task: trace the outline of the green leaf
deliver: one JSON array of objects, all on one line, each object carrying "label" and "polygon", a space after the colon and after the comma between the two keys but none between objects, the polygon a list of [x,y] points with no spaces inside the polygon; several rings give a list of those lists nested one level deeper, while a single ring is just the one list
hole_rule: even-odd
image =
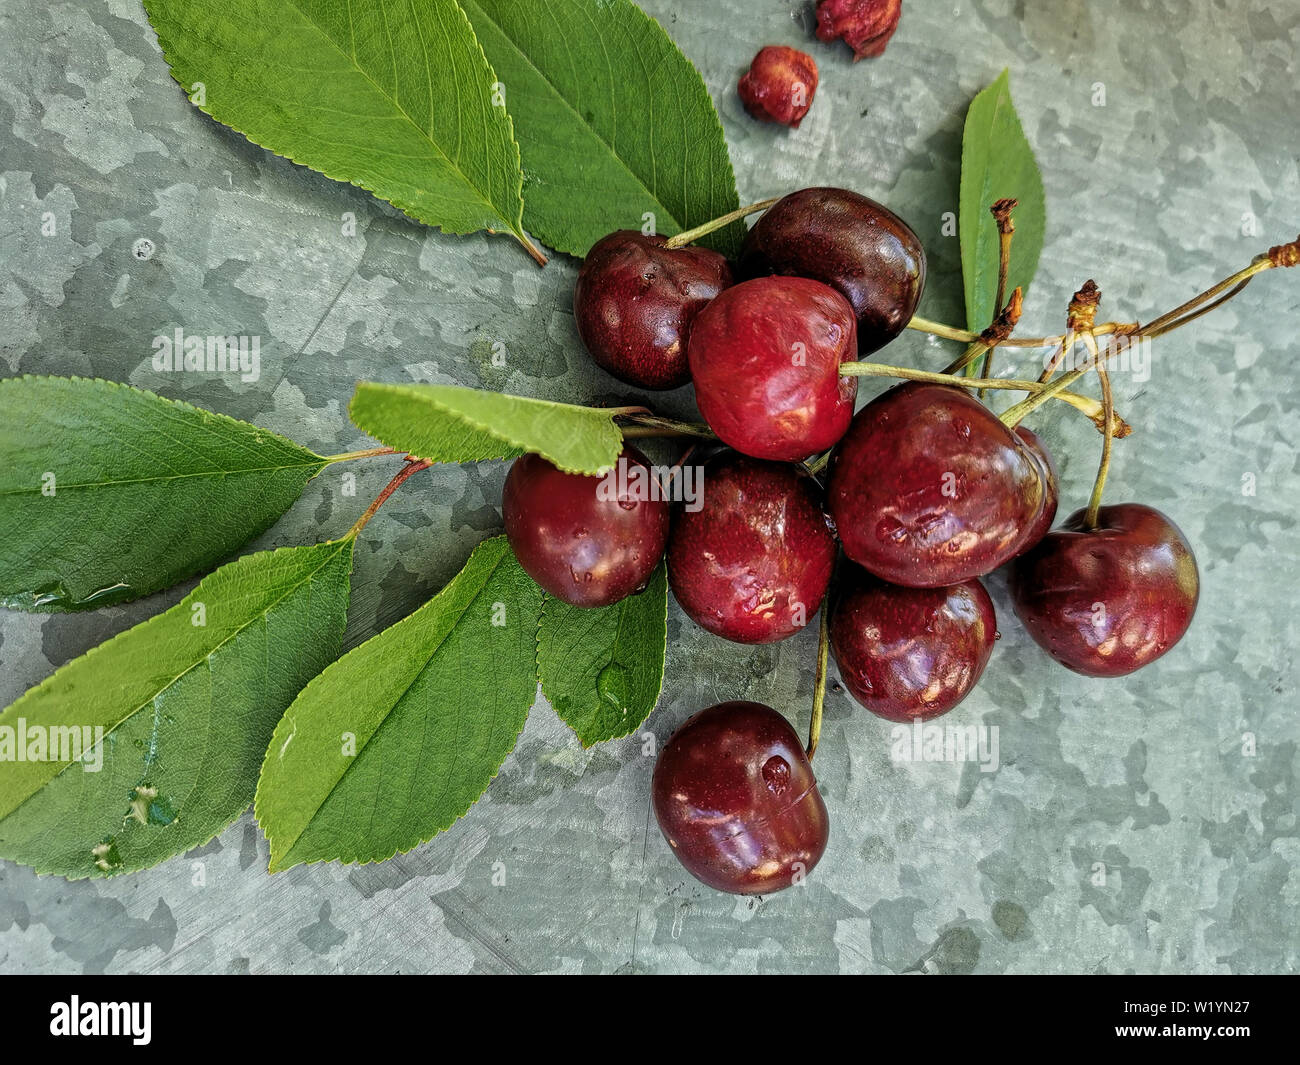
[{"label": "green leaf", "polygon": [[645,590],[608,607],[586,609],[575,607],[547,595],[538,632],[537,667],[542,690],[560,717],[574,729],[584,747],[632,733],[655,707],[662,687],[666,647],[667,584],[664,565],[659,565]]},{"label": "green leaf", "polygon": [[567,472],[595,474],[614,465],[622,448],[622,433],[613,420],[616,410],[577,406],[454,386],[414,384],[400,385],[363,382],[358,384],[348,412],[357,426],[386,445],[434,462],[465,462],[516,457],[529,452],[539,453]]},{"label": "green leaf", "polygon": [[974,98],[967,116],[964,133],[960,187],[959,234],[969,329],[978,333],[988,327],[994,317],[999,266],[999,234],[989,208],[999,199],[1014,198],[1020,202],[1014,213],[1015,228],[1008,274],[1007,293],[1019,285],[1027,294],[1043,248],[1046,217],[1044,191],[1040,171],[1012,101],[1008,71],[1004,70],[997,80]]},{"label": "green leaf", "polygon": [[201,0],[143,0],[172,73],[199,108],[261,146],[336,179],[361,186],[420,221],[456,234],[504,229],[531,249],[523,233],[520,158],[507,108],[492,102],[497,79],[455,0]]},{"label": "green leaf", "polygon": [[436,597],[401,621],[348,653],[311,682],[287,711],[272,737],[258,786],[254,811],[271,845],[271,872],[315,861],[371,862],[411,849],[456,822],[482,794],[517,741],[536,693],[535,642],[542,593],[517,564],[502,536],[480,543],[462,570]]},{"label": "green leaf", "polygon": [[[582,257],[597,239],[616,229],[642,229],[644,212],[653,212],[658,233],[668,235],[715,218],[739,206],[734,176],[721,124],[702,78],[661,27],[629,0],[549,0],[543,3],[514,0],[462,0],[462,5],[506,90],[506,100],[516,123],[525,176],[525,222],[551,247]],[[739,222],[701,242],[734,254],[745,231]]]},{"label": "green leaf", "polygon": [[353,540],[248,555],[216,570],[175,607],[125,632],[67,664],[0,714],[0,857],[74,879],[142,870],[208,841],[235,820],[253,799],[260,765],[275,724],[302,686],[339,652],[347,609]]},{"label": "green leaf", "polygon": [[116,383],[77,378],[25,377],[0,381],[0,604],[25,610],[67,610],[97,607],[146,595],[211,566],[269,527],[299,496],[303,488],[329,461],[265,429]]}]

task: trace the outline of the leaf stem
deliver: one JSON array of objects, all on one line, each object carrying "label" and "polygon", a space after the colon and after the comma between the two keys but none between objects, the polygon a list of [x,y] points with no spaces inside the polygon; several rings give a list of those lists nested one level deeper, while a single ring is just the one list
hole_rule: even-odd
[{"label": "leaf stem", "polygon": [[414,474],[431,466],[432,462],[426,459],[418,459],[408,456],[406,464],[391,480],[375,499],[342,539],[350,539],[356,537],[379,509],[404,481]]},{"label": "leaf stem", "polygon": [[647,411],[643,413],[638,411],[618,415],[627,418],[631,424],[618,426],[625,438],[636,438],[674,436],[683,436],[709,440],[717,440],[716,434],[705,424],[684,422],[656,415]]},{"label": "leaf stem", "polygon": [[379,447],[342,453],[326,457],[326,462],[330,464],[363,458],[376,456],[402,454],[400,452],[390,447]]},{"label": "leaf stem", "polygon": [[804,465],[809,474],[815,476],[821,473],[827,466],[833,452],[830,449],[819,456],[805,461]]},{"label": "leaf stem", "polygon": [[513,234],[524,249],[537,264],[540,267],[545,267],[548,263],[548,257],[521,231],[514,231]]},{"label": "leaf stem", "polygon": [[829,649],[828,616],[829,596],[825,596],[821,605],[819,627],[819,638],[813,704],[806,750],[809,760],[813,758],[820,740],[827,676]]},{"label": "leaf stem", "polygon": [[737,209],[687,231],[676,234],[667,240],[665,246],[670,249],[679,249],[719,229],[723,228],[751,214],[768,209],[778,201],[779,197],[771,198]]}]

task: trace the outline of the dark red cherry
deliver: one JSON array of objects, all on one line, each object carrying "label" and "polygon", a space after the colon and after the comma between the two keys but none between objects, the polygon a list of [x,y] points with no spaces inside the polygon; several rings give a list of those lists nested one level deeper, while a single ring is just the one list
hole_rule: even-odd
[{"label": "dark red cherry", "polygon": [[1199,596],[1199,575],[1191,546],[1176,525],[1158,510],[1135,502],[1100,507],[1097,530],[1086,529],[1084,509],[1077,512],[1012,565],[1010,587],[1015,611],[1032,638],[1057,661],[1074,671],[1090,676],[1111,677],[1129,674],[1163,655],[1180,640],[1190,625]]},{"label": "dark red cherry", "polygon": [[796,129],[809,110],[818,84],[818,71],[814,59],[802,51],[786,46],[766,46],[759,51],[739,83],[738,92],[747,112],[756,119],[779,123]]},{"label": "dark red cherry", "polygon": [[661,752],[653,774],[652,795],[658,823],[673,852],[691,874],[713,888],[736,894],[759,894],[779,890],[800,881],[816,865],[825,850],[829,832],[829,817],[803,746],[789,723],[771,707],[751,702],[727,702],[697,713],[679,728]]},{"label": "dark red cherry", "polygon": [[522,568],[548,593],[577,607],[595,607],[613,604],[644,587],[664,552],[670,521],[669,507],[662,494],[651,489],[653,474],[645,457],[628,446],[607,478],[566,473],[535,453],[516,458],[506,479],[503,494],[503,520],[508,541]]},{"label": "dark red cherry", "polygon": [[781,461],[799,461],[830,448],[843,434],[851,421],[858,378],[839,375],[840,363],[852,360],[856,349],[854,313],[839,292],[819,282],[795,277],[768,277],[741,283],[723,292],[699,314],[691,331],[688,354],[700,412],[718,437],[732,448],[755,457]]},{"label": "dark red cherry", "polygon": [[742,248],[738,269],[744,278],[773,274],[811,278],[835,287],[850,302],[857,319],[857,346],[861,356],[874,352],[899,335],[914,314],[924,288],[927,260],[919,238],[904,221],[880,204],[854,192],[832,188],[809,188],[787,195],[768,210],[750,230]]},{"label": "dark red cherry", "polygon": [[591,248],[580,270],[574,296],[574,315],[580,336],[595,362],[612,375],[637,387],[660,390],[679,387],[691,379],[685,348],[691,324],[702,308],[733,282],[731,270],[724,256],[702,247],[665,248],[665,238],[624,229],[607,235]]},{"label": "dark red cherry", "polygon": [[694,512],[683,507],[675,516],[667,554],[669,579],[678,603],[695,622],[718,636],[741,643],[766,643],[786,638],[804,627],[817,611],[830,579],[837,549],[822,506],[821,491],[812,477],[796,466],[754,459],[727,451],[706,463],[701,470],[702,506]]},{"label": "dark red cherry", "polygon": [[829,464],[828,505],[847,556],[884,580],[912,587],[942,587],[988,573],[1015,555],[1041,516],[1046,496],[1042,467],[1026,445],[983,404],[966,391],[946,386],[908,383],[884,393],[860,410]]},{"label": "dark red cherry", "polygon": [[1054,461],[1039,435],[1025,426],[1019,426],[1014,430],[1038,461],[1043,472],[1046,491],[1044,507],[1038,518],[1029,528],[1017,553],[1023,554],[1037,544],[1051,528],[1057,513],[1059,502],[1059,479]]},{"label": "dark red cherry", "polygon": [[979,679],[989,659],[997,633],[994,605],[980,581],[973,579],[941,588],[908,588],[884,582],[855,566],[838,598],[830,620],[831,643],[842,680],[858,702],[877,715],[893,721],[925,720],[945,713],[963,700]]}]

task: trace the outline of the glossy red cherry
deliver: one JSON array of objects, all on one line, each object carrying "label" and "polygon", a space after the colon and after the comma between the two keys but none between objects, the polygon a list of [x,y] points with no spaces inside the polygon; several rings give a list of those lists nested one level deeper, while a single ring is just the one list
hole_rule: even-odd
[{"label": "glossy red cherry", "polygon": [[574,296],[574,314],[579,334],[596,363],[617,378],[640,388],[661,390],[679,387],[691,379],[685,348],[691,324],[702,308],[733,282],[731,270],[724,256],[702,247],[665,248],[665,238],[624,229],[610,234],[593,245],[580,269]]},{"label": "glossy red cherry", "polygon": [[628,446],[618,460],[625,472],[621,475],[617,466],[608,478],[565,473],[539,455],[529,454],[516,459],[507,476],[503,493],[503,517],[507,538],[521,566],[547,593],[580,608],[613,604],[644,587],[663,554],[671,520],[668,505],[662,495],[647,490],[653,475],[646,458]]},{"label": "glossy red cherry", "polygon": [[839,375],[841,362],[853,360],[857,345],[853,310],[839,293],[820,282],[794,277],[768,277],[741,283],[723,292],[699,314],[691,331],[688,354],[700,412],[718,437],[732,448],[757,458],[797,462],[831,447],[844,434],[852,417],[858,379]]},{"label": "glossy red cherry", "polygon": [[967,391],[946,386],[908,383],[884,393],[859,411],[830,463],[828,505],[847,556],[887,582],[915,587],[942,587],[988,573],[1015,555],[1042,515],[1046,494],[1042,468],[1026,444]]},{"label": "glossy red cherry", "polygon": [[678,603],[695,622],[716,635],[740,643],[765,643],[783,639],[802,629],[816,613],[829,583],[837,548],[821,503],[821,490],[808,474],[796,466],[763,461],[726,451],[702,467],[703,504],[697,511],[681,509],[674,519],[667,555],[669,581]]},{"label": "glossy red cherry", "polygon": [[1059,480],[1055,463],[1040,436],[1026,427],[1019,426],[1014,430],[1038,461],[1043,472],[1046,491],[1044,507],[1039,517],[1028,529],[1018,553],[1023,554],[1036,545],[1051,528],[1057,513],[1059,502]]},{"label": "glossy red cherry", "polygon": [[1159,511],[1142,504],[1128,503],[1100,507],[1096,530],[1086,529],[1084,509],[1075,513],[1012,566],[1010,586],[1015,611],[1032,638],[1062,665],[1088,676],[1109,677],[1126,675],[1162,656],[1180,640],[1190,625],[1198,601],[1199,575],[1191,546],[1176,525]]},{"label": "glossy red cherry", "polygon": [[751,702],[727,702],[699,712],[679,728],[661,752],[653,774],[652,797],[658,823],[673,852],[691,874],[713,888],[736,894],[761,894],[791,886],[809,873],[823,855],[829,835],[829,817],[803,746],[789,723],[771,707]]},{"label": "glossy red cherry", "polygon": [[857,701],[875,714],[893,721],[927,720],[947,712],[964,699],[977,682],[987,665],[997,633],[994,605],[980,582],[974,579],[941,588],[908,588],[886,583],[855,566],[834,608],[830,622],[831,644],[843,682]]},{"label": "glossy red cherry", "polygon": [[861,356],[874,352],[899,335],[914,314],[924,288],[927,260],[919,238],[903,220],[880,204],[854,192],[833,188],[808,188],[785,196],[764,213],[746,235],[738,265],[740,275],[749,278],[772,274],[812,278],[836,288],[850,303],[857,319],[857,346]]},{"label": "glossy red cherry", "polygon": [[757,53],[749,69],[739,82],[738,91],[747,112],[756,119],[779,123],[796,129],[809,110],[818,84],[818,71],[814,59],[802,51],[786,46],[766,46]]}]

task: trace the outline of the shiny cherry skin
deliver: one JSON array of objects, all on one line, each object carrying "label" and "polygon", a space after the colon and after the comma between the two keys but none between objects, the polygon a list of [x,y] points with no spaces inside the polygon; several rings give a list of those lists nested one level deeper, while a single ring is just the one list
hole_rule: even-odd
[{"label": "shiny cherry skin", "polygon": [[1199,574],[1191,546],[1177,526],[1162,513],[1144,504],[1126,503],[1100,507],[1096,530],[1086,529],[1084,509],[1075,513],[1012,566],[1010,588],[1015,611],[1032,638],[1057,661],[1076,672],[1093,677],[1113,677],[1126,675],[1162,656],[1182,638],[1191,623],[1199,597]]},{"label": "shiny cherry skin", "polygon": [[802,629],[816,614],[830,580],[838,548],[822,506],[821,490],[811,476],[797,466],[760,460],[726,451],[707,462],[702,469],[703,505],[694,512],[683,508],[675,515],[667,553],[668,578],[678,603],[697,624],[716,635],[739,643],[767,643],[783,639]]},{"label": "shiny cherry skin", "polygon": [[659,826],[676,856],[693,876],[719,891],[748,895],[777,891],[801,880],[820,860],[830,835],[828,814],[804,748],[790,724],[776,710],[761,704],[735,701],[716,705],[693,716],[676,731],[660,754],[653,774],[652,799]]},{"label": "shiny cherry skin", "polygon": [[970,692],[986,668],[997,634],[994,603],[976,578],[941,588],[908,588],[883,582],[857,567],[853,567],[829,619],[831,644],[842,680],[857,702],[878,716],[897,722],[932,719],[952,709]]},{"label": "shiny cherry skin", "polygon": [[1039,517],[1028,529],[1018,553],[1023,554],[1039,543],[1051,528],[1057,514],[1059,502],[1059,480],[1055,463],[1040,436],[1025,426],[1018,426],[1015,431],[1039,463],[1044,475],[1046,492],[1044,507]]},{"label": "shiny cherry skin", "polygon": [[926,255],[918,237],[904,221],[880,204],[854,192],[833,188],[809,188],[787,195],[771,207],[747,233],[738,264],[738,273],[745,278],[774,274],[811,278],[832,286],[848,299],[857,319],[857,342],[859,355],[871,354],[899,335],[914,314],[925,286]]},{"label": "shiny cherry skin", "polygon": [[856,349],[856,325],[851,307],[837,291],[817,281],[792,277],[765,277],[738,284],[723,292],[699,314],[691,331],[688,354],[699,410],[718,437],[730,447],[754,457],[778,461],[801,461],[834,445],[849,427],[857,390],[857,378],[839,374],[840,363],[853,360]]},{"label": "shiny cherry skin", "polygon": [[645,457],[628,446],[608,478],[566,473],[536,453],[516,458],[505,481],[502,510],[507,538],[520,565],[547,593],[578,607],[599,607],[618,602],[644,587],[664,552],[670,523],[670,509],[661,492],[653,495],[645,489],[653,475]]},{"label": "shiny cherry skin", "polygon": [[762,121],[777,122],[797,129],[810,108],[818,83],[818,71],[815,61],[806,53],[788,46],[766,46],[757,53],[749,69],[739,82],[738,93],[747,112],[753,117]]},{"label": "shiny cherry skin", "polygon": [[700,310],[733,282],[731,267],[721,254],[702,247],[666,248],[664,236],[648,236],[631,229],[608,234],[591,248],[580,270],[574,295],[574,314],[579,334],[596,363],[616,378],[643,389],[664,390],[680,387],[690,380],[686,348],[690,327]]},{"label": "shiny cherry skin", "polygon": [[952,387],[909,382],[886,392],[861,409],[830,462],[828,506],[847,556],[883,580],[911,587],[941,587],[986,574],[1016,554],[1041,517],[1046,497],[1043,470],[1024,442],[969,392]]}]

